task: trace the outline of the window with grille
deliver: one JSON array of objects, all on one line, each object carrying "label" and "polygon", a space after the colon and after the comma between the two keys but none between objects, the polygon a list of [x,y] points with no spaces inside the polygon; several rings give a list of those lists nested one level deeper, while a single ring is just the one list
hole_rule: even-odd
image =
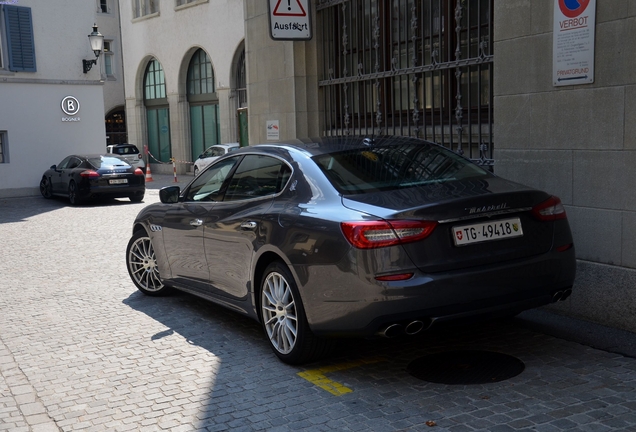
[{"label": "window with grille", "polygon": [[317,20],[323,52],[319,84],[325,110],[324,135],[377,134],[416,136],[437,142],[462,153],[466,151],[472,159],[492,159],[492,34],[493,0],[345,0],[341,1],[317,0]]}]

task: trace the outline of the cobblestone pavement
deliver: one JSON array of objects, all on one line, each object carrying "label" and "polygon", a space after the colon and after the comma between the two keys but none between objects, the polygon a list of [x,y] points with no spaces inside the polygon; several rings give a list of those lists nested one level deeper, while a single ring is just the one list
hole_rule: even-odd
[{"label": "cobblestone pavement", "polygon": [[[135,289],[126,272],[124,256],[133,218],[146,204],[158,201],[158,186],[174,184],[170,176],[154,176],[144,203],[136,204],[123,200],[70,207],[65,200],[36,197],[0,199],[0,431],[233,431],[547,431],[581,431],[636,430],[636,359],[546,335],[512,320],[438,330],[413,338],[370,341],[342,341],[331,358],[303,367],[292,367],[279,362],[269,348],[258,323],[184,293],[160,298],[145,297]],[[407,369],[410,362],[426,355],[451,350],[488,350],[512,355],[525,363],[525,371],[509,380],[479,385],[448,385],[426,382],[412,376]],[[176,183],[182,187],[191,176]]]}]

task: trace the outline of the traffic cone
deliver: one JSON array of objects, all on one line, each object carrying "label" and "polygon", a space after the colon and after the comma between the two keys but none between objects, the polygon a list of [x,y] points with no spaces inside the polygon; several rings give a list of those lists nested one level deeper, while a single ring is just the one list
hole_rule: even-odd
[{"label": "traffic cone", "polygon": [[150,164],[148,164],[146,168],[146,171],[145,182],[152,182],[153,180],[150,167]]}]

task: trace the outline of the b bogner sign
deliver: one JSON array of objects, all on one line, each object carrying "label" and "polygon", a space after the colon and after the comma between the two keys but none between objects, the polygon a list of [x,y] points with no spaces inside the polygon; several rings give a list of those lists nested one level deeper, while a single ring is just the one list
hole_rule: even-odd
[{"label": "b bogner sign", "polygon": [[66,96],[61,103],[61,110],[68,116],[62,117],[62,122],[78,122],[81,120],[80,117],[74,117],[79,112],[80,106],[79,100],[72,96]]},{"label": "b bogner sign", "polygon": [[553,86],[559,86],[589,84],[594,82],[595,21],[596,0],[554,0],[553,56]]},{"label": "b bogner sign", "polygon": [[270,28],[270,37],[275,40],[310,40],[312,37],[311,27],[310,6],[309,0],[268,0]]}]

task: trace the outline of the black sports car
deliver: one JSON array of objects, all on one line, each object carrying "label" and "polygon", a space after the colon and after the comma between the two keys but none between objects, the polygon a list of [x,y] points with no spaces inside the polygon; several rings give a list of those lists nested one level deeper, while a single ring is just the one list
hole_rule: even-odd
[{"label": "black sports car", "polygon": [[72,205],[76,205],[87,199],[100,198],[118,198],[127,197],[134,202],[141,202],[145,194],[145,175],[141,169],[132,167],[122,158],[112,155],[92,154],[88,155],[69,155],[58,164],[51,166],[44,174],[40,182],[40,192],[44,198],[50,198],[55,195],[67,197]]},{"label": "black sports car", "polygon": [[144,208],[135,220],[126,254],[127,267],[134,284],[145,294],[160,295],[172,287],[193,293],[259,320],[277,357],[291,364],[311,361],[329,350],[331,337],[414,334],[445,320],[510,315],[569,297],[575,276],[575,251],[562,201],[550,194],[502,179],[441,146],[414,138],[394,137],[372,138],[338,138],[292,144],[260,145],[243,148],[219,158],[182,190],[176,185],[160,189],[161,202]]}]

